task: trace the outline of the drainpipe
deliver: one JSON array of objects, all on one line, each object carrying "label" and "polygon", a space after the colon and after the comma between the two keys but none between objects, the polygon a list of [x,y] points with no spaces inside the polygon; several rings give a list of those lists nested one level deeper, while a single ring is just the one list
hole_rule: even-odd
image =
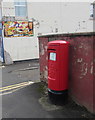
[{"label": "drainpipe", "polygon": [[[2,63],[5,63],[4,52],[4,47],[3,36],[4,38],[3,31],[3,22],[2,25],[2,36],[1,34],[2,42],[2,52],[1,50],[2,56],[1,56],[3,59]],[[1,8],[1,23],[2,21],[2,2],[4,1],[1,0],[1,4],[0,2],[1,6],[0,10]]]}]

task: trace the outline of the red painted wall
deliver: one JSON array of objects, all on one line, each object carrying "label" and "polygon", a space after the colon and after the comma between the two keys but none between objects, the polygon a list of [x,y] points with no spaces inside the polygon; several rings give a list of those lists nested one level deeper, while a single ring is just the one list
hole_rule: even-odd
[{"label": "red painted wall", "polygon": [[95,61],[95,56],[93,57],[95,50],[95,44],[93,44],[93,43],[95,39],[95,33],[78,33],[76,34],[66,34],[54,35],[40,36],[39,38],[39,42],[40,48],[39,46],[40,52],[40,67],[41,81],[45,81],[47,82],[47,48],[47,44],[49,41],[56,40],[65,40],[70,42],[70,50],[69,67],[69,93],[71,97],[72,95],[73,100],[80,104],[81,105],[85,106],[90,112],[95,113],[95,94],[94,92],[95,86],[94,78],[93,74],[95,71],[93,73],[93,68]]},{"label": "red painted wall", "polygon": [[40,59],[40,80],[43,81],[47,82],[47,77],[48,73],[47,62],[48,58],[47,53],[47,48],[48,38],[42,37],[44,38],[39,38],[39,50],[40,56],[39,54],[40,58],[39,61]]}]

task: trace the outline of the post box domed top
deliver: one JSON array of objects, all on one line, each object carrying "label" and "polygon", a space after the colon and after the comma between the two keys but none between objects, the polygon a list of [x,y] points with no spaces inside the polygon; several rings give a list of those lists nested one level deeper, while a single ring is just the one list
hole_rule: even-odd
[{"label": "post box domed top", "polygon": [[69,44],[69,42],[62,40],[54,40],[56,41],[51,41],[47,44],[49,45],[50,44],[59,44],[57,45],[64,44]]}]

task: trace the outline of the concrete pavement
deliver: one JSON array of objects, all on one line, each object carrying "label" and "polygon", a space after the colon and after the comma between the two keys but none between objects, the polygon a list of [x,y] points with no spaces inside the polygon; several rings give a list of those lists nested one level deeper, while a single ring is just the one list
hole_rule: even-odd
[{"label": "concrete pavement", "polygon": [[[23,82],[32,81],[30,80],[37,82],[39,82],[40,81],[39,76],[39,65],[38,60],[31,60],[33,61],[29,61],[17,62],[12,65],[6,66],[4,67],[3,65],[2,72],[2,85],[3,87],[6,86],[19,83]],[[36,69],[31,69],[34,68]]]},{"label": "concrete pavement", "polygon": [[[13,64],[15,65],[6,66],[2,68],[2,82],[4,89],[8,89],[10,88],[17,87],[17,88],[5,91],[4,90],[4,94],[2,94],[2,117],[5,118],[94,118],[95,116],[91,114],[82,107],[81,107],[77,105],[71,100],[69,100],[69,103],[65,105],[55,105],[50,102],[46,93],[46,87],[41,83],[39,78],[40,76],[39,69],[39,65],[38,61],[28,61],[24,62],[20,62]],[[34,82],[30,84],[27,83],[30,81]],[[2,90],[1,87],[0,90]],[[35,67],[36,69],[33,68]]]}]

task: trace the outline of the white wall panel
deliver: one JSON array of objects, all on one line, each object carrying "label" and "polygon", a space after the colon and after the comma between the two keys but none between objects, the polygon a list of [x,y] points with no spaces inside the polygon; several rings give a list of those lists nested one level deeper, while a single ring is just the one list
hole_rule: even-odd
[{"label": "white wall panel", "polygon": [[39,57],[38,48],[38,43],[37,45],[38,42],[36,38],[34,39],[30,37],[18,38],[20,37],[16,38],[4,38],[4,47],[6,51],[10,54],[12,60],[15,61],[21,60],[34,59]]},{"label": "white wall panel", "polygon": [[[13,61],[21,60],[25,60],[30,59],[39,58],[39,49],[37,35],[40,34],[55,33],[57,28],[59,34],[60,33],[86,32],[92,32],[93,30],[93,20],[90,19],[90,2],[69,2],[28,2],[27,6],[28,10],[28,16],[29,20],[33,18],[37,21],[34,22],[34,36],[32,37],[24,37],[8,38],[4,38],[4,46],[5,50],[9,53]],[[3,15],[9,15],[7,14],[14,15],[14,9],[10,9],[10,11],[6,11],[7,7],[10,6],[10,8],[14,8],[13,3],[9,2],[10,3],[6,4],[4,2]],[[37,25],[35,24],[39,23],[39,25]]]}]

